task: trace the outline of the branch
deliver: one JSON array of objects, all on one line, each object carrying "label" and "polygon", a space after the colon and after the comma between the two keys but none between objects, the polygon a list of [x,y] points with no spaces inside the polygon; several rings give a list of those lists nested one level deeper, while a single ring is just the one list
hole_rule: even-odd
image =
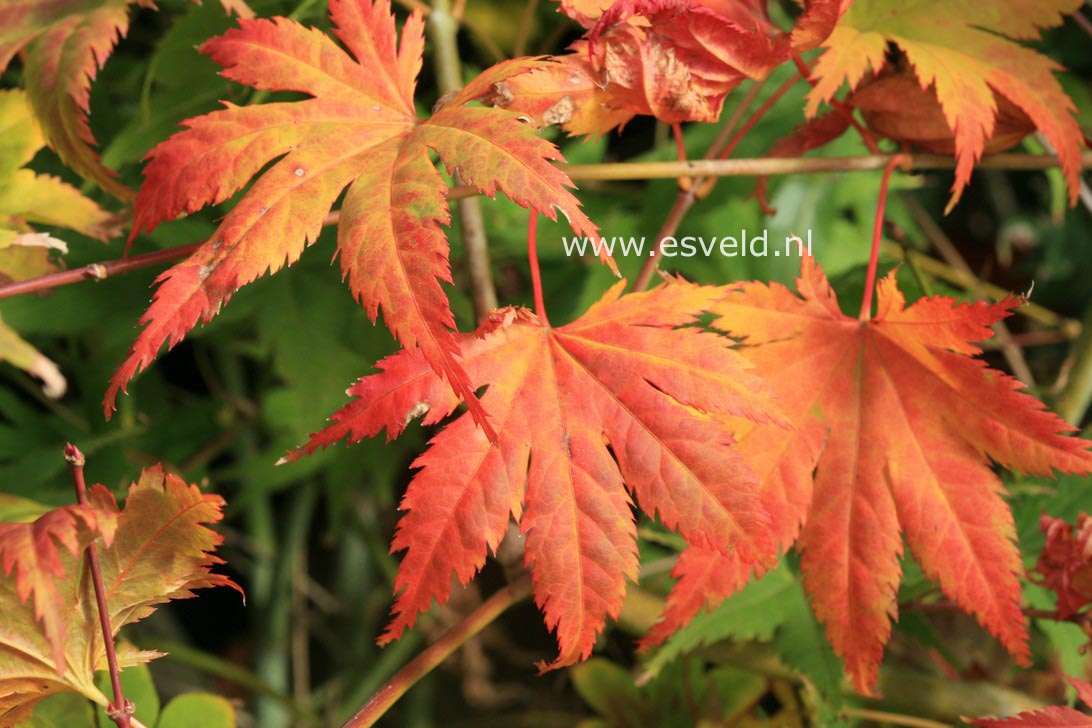
[{"label": "branch", "polygon": [[203,243],[188,244],[134,256],[87,265],[81,268],[57,272],[0,286],[0,300],[30,293],[39,293],[55,288],[87,280],[103,280],[111,276],[185,257],[196,251]]},{"label": "branch", "polygon": [[[1082,627],[1092,638],[1092,612],[1080,612],[1062,617],[1056,610],[1039,609],[1025,606],[1020,610],[1027,619],[1040,619],[1059,622],[1069,623]],[[946,600],[931,602],[914,601],[899,603],[898,607],[899,611],[914,611],[922,613],[937,613],[966,612],[963,606]]]},{"label": "branch", "polygon": [[[134,705],[124,697],[114,643],[113,635],[100,565],[94,543],[87,545],[87,559],[95,594],[114,699],[107,709],[108,716],[120,728],[131,728]],[[85,456],[75,445],[68,443],[65,448],[64,456],[71,472],[78,503],[85,506],[88,502],[84,473]]]},{"label": "branch", "polygon": [[401,669],[371,697],[367,702],[342,728],[366,728],[373,725],[392,707],[394,703],[422,678],[439,665],[470,639],[480,632],[512,606],[529,596],[531,592],[531,581],[529,573],[494,594],[434,643]]},{"label": "branch", "polygon": [[[642,180],[699,176],[764,176],[883,170],[895,154],[876,154],[850,157],[759,158],[747,159],[629,162],[560,166],[570,178],[577,181],[599,180],[603,181]],[[1041,170],[1058,167],[1059,163],[1056,156],[1018,153],[1005,153],[985,157],[975,165],[977,169]],[[954,169],[956,163],[952,157],[934,154],[910,154],[904,168],[910,171]],[[1081,159],[1082,166],[1092,167],[1092,152],[1085,152]]]}]

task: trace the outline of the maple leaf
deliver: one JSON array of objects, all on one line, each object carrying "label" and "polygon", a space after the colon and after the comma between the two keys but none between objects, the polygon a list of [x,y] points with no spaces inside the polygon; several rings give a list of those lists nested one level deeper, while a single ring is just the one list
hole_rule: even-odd
[{"label": "maple leaf", "polygon": [[[1058,706],[1052,706],[1040,710],[1023,712],[1016,716],[1007,718],[984,718],[964,719],[964,721],[980,728],[1087,728],[1092,725],[1092,717],[1073,708]],[[1067,676],[1067,679],[1077,692],[1078,698],[1088,706],[1092,706],[1092,686],[1088,682]]]},{"label": "maple leaf", "polygon": [[[1027,636],[1020,606],[1020,562],[1011,513],[1001,496],[1002,486],[986,458],[1013,470],[1048,475],[1052,469],[1081,474],[1092,468],[1088,441],[1063,435],[1073,429],[1029,395],[1018,392],[1021,383],[973,358],[980,351],[972,342],[990,337],[989,327],[1021,302],[1012,297],[994,304],[961,304],[944,296],[923,299],[908,307],[891,274],[879,284],[877,314],[866,322],[843,315],[821,268],[806,257],[797,284],[799,297],[780,284],[743,283],[713,308],[716,326],[745,339],[743,351],[778,396],[776,413],[795,426],[785,429],[758,425],[740,436],[739,450],[761,479],[767,509],[785,498],[784,511],[771,511],[781,548],[791,542],[793,524],[804,523],[799,541],[802,575],[814,610],[859,691],[872,689],[895,612],[903,536],[923,570],[953,602],[975,617],[1021,662],[1028,660]],[[663,637],[710,601],[725,597],[746,582],[751,566],[689,548],[676,570],[681,579],[669,601],[667,618],[656,634]]]},{"label": "maple leaf", "polygon": [[712,121],[719,117],[726,95],[744,79],[765,77],[771,69],[790,59],[791,53],[814,48],[830,33],[843,9],[837,0],[811,1],[790,33],[783,33],[770,22],[764,2],[721,0],[561,0],[562,11],[588,29],[588,39],[570,45],[570,53],[553,58],[560,64],[513,78],[493,90],[486,102],[523,114],[539,127],[557,123],[572,135],[599,135],[624,124],[635,114],[650,114],[665,122]]},{"label": "maple leaf", "polygon": [[[0,251],[6,251],[20,235],[34,232],[33,225],[40,224],[67,228],[104,242],[117,233],[113,217],[73,187],[53,176],[37,174],[23,166],[31,161],[44,144],[43,132],[30,112],[26,93],[18,90],[1,90],[0,95]],[[37,266],[24,272],[9,261],[5,252],[0,252],[0,274],[10,280],[19,280],[50,272],[54,267]]]},{"label": "maple leaf", "polygon": [[1031,4],[1015,0],[991,0],[975,3],[952,3],[941,0],[926,0],[909,4],[895,0],[856,0],[823,44],[826,49],[814,68],[815,87],[809,94],[806,112],[812,117],[822,102],[830,100],[845,82],[852,91],[870,71],[878,74],[888,61],[888,43],[897,45],[913,69],[922,90],[932,88],[955,139],[956,171],[949,208],[957,202],[989,140],[995,133],[998,110],[995,92],[1021,109],[1056,149],[1070,192],[1071,205],[1077,202],[1082,134],[1074,117],[1075,107],[1053,74],[1062,68],[1054,61],[1014,41],[1039,39],[1039,30],[1061,24],[1064,16],[1082,6],[1081,0],[1049,0]]},{"label": "maple leaf", "polygon": [[[44,145],[42,133],[30,112],[26,96],[21,90],[0,91],[0,282],[15,282],[56,271],[55,254],[68,252],[65,243],[47,234],[35,232],[34,225],[43,224],[68,228],[97,239],[106,240],[114,234],[114,218],[73,187],[52,176],[38,174],[24,167]],[[56,364],[35,349],[4,322],[0,320],[0,358],[22,369],[43,382],[43,391],[53,399],[64,395],[67,383]]]},{"label": "maple leaf", "polygon": [[[922,88],[911,69],[892,70],[885,67],[884,71],[861,82],[855,91],[846,98],[845,103],[859,110],[870,130],[902,144],[910,144],[928,151],[950,155],[956,153],[956,140],[933,87]],[[987,155],[1002,152],[1014,146],[1035,130],[1035,126],[1025,113],[1005,97],[994,92],[996,111],[993,133],[986,139],[982,152]]]},{"label": "maple leaf", "polygon": [[719,117],[726,95],[745,79],[763,79],[772,69],[789,60],[792,54],[813,48],[831,32],[843,10],[841,0],[814,0],[808,3],[794,30],[785,34],[770,22],[764,3],[728,2],[701,3],[696,0],[618,0],[605,9],[595,20],[588,35],[588,50],[594,68],[601,73],[616,106],[672,123],[687,121],[712,121]]},{"label": "maple leaf", "polygon": [[1040,526],[1047,538],[1038,560],[1035,570],[1042,586],[1057,593],[1056,610],[1060,619],[1066,619],[1076,614],[1092,602],[1092,517],[1085,513],[1080,513],[1075,527],[1058,518],[1041,515]]},{"label": "maple leaf", "polygon": [[[38,701],[54,692],[75,691],[104,707],[110,702],[94,684],[94,673],[107,667],[93,587],[83,573],[82,550],[91,540],[88,535],[99,536],[96,542],[114,635],[125,625],[147,617],[159,603],[192,596],[194,589],[217,586],[237,587],[227,577],[210,572],[211,567],[222,562],[211,553],[223,539],[205,526],[221,519],[224,502],[156,466],[146,469],[131,487],[120,514],[112,495],[102,486],[92,486],[89,495],[90,507],[70,506],[43,514],[34,524],[0,524],[0,540],[5,572],[15,571],[14,578],[0,578],[0,640],[5,648],[0,657],[0,726],[16,725],[27,718]],[[121,647],[118,660],[123,667],[148,661],[160,655]],[[61,626],[68,624],[67,634],[57,631],[48,617],[41,630],[36,623],[38,610],[53,611]],[[62,606],[67,611],[63,619],[58,612]]]},{"label": "maple leaf", "polygon": [[[753,489],[755,477],[731,447],[723,418],[730,416],[766,421],[767,392],[723,340],[694,327],[680,328],[723,295],[720,289],[673,282],[648,292],[619,297],[625,282],[616,285],[578,321],[551,329],[525,309],[498,310],[476,335],[462,336],[463,361],[475,386],[489,386],[482,401],[497,426],[500,441],[494,446],[465,414],[432,439],[430,449],[413,464],[419,468],[400,507],[405,511],[391,548],[406,552],[395,580],[397,597],[382,644],[398,638],[435,599],[442,604],[450,595],[452,575],[467,584],[504,536],[510,517],[517,519],[525,536],[525,560],[532,573],[536,601],[559,642],[560,655],[543,670],[568,665],[587,657],[607,617],[618,617],[628,579],[636,579],[638,565],[631,493],[641,508],[695,544],[751,562],[768,557],[770,521]],[[436,377],[419,351],[408,350],[382,361],[379,373],[362,378],[349,392],[358,398],[332,417],[333,423],[288,457],[294,459],[346,437],[354,441],[386,431],[389,439],[398,436],[412,418],[424,415],[424,424],[435,424],[451,413],[458,401]]]},{"label": "maple leaf", "polygon": [[579,40],[572,48],[572,53],[554,58],[555,62],[494,84],[483,102],[496,107],[505,108],[526,118],[538,128],[556,124],[573,136],[599,136],[617,127],[621,127],[634,116],[636,112],[613,107],[611,93],[600,83],[588,57],[585,42]]},{"label": "maple leaf", "polygon": [[[95,142],[88,123],[90,86],[120,38],[125,36],[128,29],[130,5],[155,9],[153,0],[62,0],[51,2],[17,1],[0,4],[0,73],[8,66],[17,53],[24,51],[24,85],[50,145],[68,166],[112,195],[127,201],[132,198],[132,190],[119,182],[116,173],[103,165],[92,147]],[[253,14],[243,0],[222,0],[225,10],[247,17]]]},{"label": "maple leaf", "polygon": [[61,547],[74,557],[81,557],[85,547],[100,535],[107,546],[112,540],[117,523],[116,505],[103,486],[98,486],[89,493],[90,506],[74,505],[50,510],[31,523],[0,523],[0,560],[5,576],[14,579],[16,594],[22,603],[33,595],[35,617],[41,622],[47,639],[51,646],[54,663],[63,676],[67,617],[62,612],[66,607],[57,583],[66,577],[65,569],[60,559]]},{"label": "maple leaf", "polygon": [[187,128],[152,150],[137,203],[132,237],[178,215],[223,202],[261,173],[211,238],[187,260],[165,272],[129,356],[114,377],[104,403],[108,415],[118,391],[153,360],[162,344],[175,345],[200,319],[208,322],[239,287],[296,259],[318,236],[328,210],[347,186],[336,235],[342,270],[352,291],[374,319],[382,308],[387,326],[406,348],[420,347],[431,366],[444,375],[482,425],[490,429],[457,360],[453,316],[440,282],[451,282],[446,239],[440,227],[450,221],[445,185],[429,157],[434,150],[450,171],[491,197],[498,189],[519,204],[555,217],[559,209],[579,235],[596,232],[568,189],[572,182],[550,162],[561,159],[560,153],[508,110],[466,106],[495,83],[540,64],[535,59],[517,59],[489,69],[422,123],[415,115],[413,96],[423,45],[423,19],[418,12],[408,17],[399,44],[388,0],[334,0],[329,6],[335,34],[353,54],[346,53],[326,35],[286,19],[240,21],[240,27],[205,43],[202,50],[224,67],[224,77],[264,90],[305,92],[313,98],[253,107],[231,107],[186,122]]}]

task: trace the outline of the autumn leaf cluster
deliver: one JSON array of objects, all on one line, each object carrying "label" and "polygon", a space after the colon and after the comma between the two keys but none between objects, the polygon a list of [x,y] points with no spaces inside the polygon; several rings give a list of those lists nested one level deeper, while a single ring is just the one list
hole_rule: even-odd
[{"label": "autumn leaf cluster", "polygon": [[[801,114],[810,119],[774,152],[800,155],[854,128],[876,149],[877,139],[955,157],[954,205],[980,159],[1039,131],[1054,149],[1074,203],[1084,140],[1052,61],[1024,45],[1081,5],[1079,1],[966,3],[812,0],[782,29],[758,0],[562,0],[560,8],[584,33],[563,56],[507,60],[487,69],[424,115],[416,91],[425,43],[423,15],[415,10],[398,29],[388,0],[329,0],[332,36],[287,18],[257,19],[242,3],[226,3],[239,25],[201,46],[226,79],[262,92],[289,92],[306,98],[224,107],[193,119],[149,153],[140,191],[126,189],[97,157],[87,121],[89,85],[127,23],[128,2],[0,7],[0,69],[21,52],[30,118],[20,91],[0,94],[0,124],[16,152],[0,155],[0,253],[40,253],[35,223],[59,224],[104,238],[111,218],[65,185],[21,168],[45,141],[75,170],[134,207],[128,243],[181,216],[236,200],[196,251],[161,275],[131,351],[110,382],[104,405],[108,416],[133,377],[219,311],[241,287],[296,262],[329,224],[336,226],[337,262],[352,297],[404,347],[351,387],[352,400],[287,461],[340,441],[402,434],[413,419],[442,427],[416,462],[392,548],[401,553],[392,618],[380,642],[398,639],[425,611],[474,578],[515,521],[537,604],[560,649],[544,670],[586,659],[639,573],[636,508],[685,540],[664,616],[643,642],[650,648],[796,551],[811,607],[858,691],[872,691],[896,615],[904,546],[945,596],[984,625],[1021,663],[1031,656],[1021,602],[1022,567],[1013,522],[995,466],[1044,476],[1092,471],[1090,445],[1011,378],[977,358],[991,327],[1024,302],[1020,297],[968,304],[940,295],[908,303],[891,273],[875,286],[876,306],[848,317],[818,263],[806,256],[794,288],[763,282],[699,285],[670,277],[652,290],[628,292],[622,280],[570,324],[551,326],[542,307],[496,309],[471,333],[460,333],[443,285],[451,283],[449,189],[454,182],[554,219],[560,214],[580,238],[598,233],[575,196],[558,148],[537,133],[552,124],[574,135],[601,135],[642,114],[672,125],[718,120],[731,90],[790,65],[813,85]],[[117,627],[148,615],[153,604],[227,581],[208,572],[217,538],[202,525],[220,519],[220,501],[153,469],[132,488],[122,512],[103,488],[90,501],[0,528],[6,609],[25,612],[18,637],[28,657],[0,663],[1,708],[21,718],[41,696],[12,678],[34,660],[34,679],[102,701],[90,678],[103,659],[90,627],[63,618],[61,604],[88,602],[78,560],[89,544],[98,542],[115,589]],[[1054,523],[1039,571],[1071,613],[1088,604],[1087,534]],[[125,555],[150,539],[156,521],[187,512],[175,545],[186,558],[129,562]],[[13,189],[67,203],[67,218],[20,201]],[[801,55],[819,50],[813,69]]]}]

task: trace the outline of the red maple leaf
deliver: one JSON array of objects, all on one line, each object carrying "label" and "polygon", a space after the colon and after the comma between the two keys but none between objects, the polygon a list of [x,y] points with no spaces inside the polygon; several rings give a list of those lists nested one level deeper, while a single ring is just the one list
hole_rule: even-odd
[{"label": "red maple leaf", "polygon": [[[738,448],[761,479],[764,499],[776,529],[773,535],[783,549],[791,543],[800,522],[803,580],[814,610],[859,690],[866,692],[874,685],[895,612],[903,537],[923,569],[958,606],[972,614],[1022,662],[1028,658],[1027,636],[1020,606],[1020,563],[1012,517],[989,459],[1014,470],[1047,475],[1053,470],[1082,474],[1092,468],[1088,441],[1063,435],[1073,429],[1031,396],[1017,392],[1021,383],[972,357],[981,351],[971,343],[991,336],[989,327],[1021,302],[1013,297],[994,304],[961,304],[944,296],[923,299],[908,307],[891,274],[879,284],[877,314],[866,322],[844,315],[821,269],[806,257],[797,284],[798,296],[779,284],[746,283],[715,306],[716,326],[744,339],[744,352],[778,396],[780,416],[795,426],[787,429],[758,426],[740,435]],[[689,547],[675,569],[679,580],[651,641],[661,640],[704,606],[737,590],[749,577],[752,565]]]},{"label": "red maple leaf", "polygon": [[[495,550],[514,516],[525,536],[525,560],[533,576],[535,598],[561,647],[552,669],[586,658],[607,617],[620,614],[627,579],[637,578],[636,532],[631,494],[643,510],[679,532],[691,543],[753,563],[771,556],[770,521],[754,488],[755,476],[731,447],[724,418],[731,416],[768,422],[765,391],[723,339],[694,327],[680,328],[723,295],[722,290],[675,281],[649,292],[620,297],[621,282],[581,318],[568,325],[550,329],[525,309],[499,310],[476,336],[462,336],[463,362],[475,386],[489,386],[481,401],[497,426],[499,441],[493,446],[465,414],[447,426],[414,465],[421,468],[408,488],[393,548],[406,552],[395,581],[398,595],[383,643],[396,639],[435,600],[443,604],[450,594],[453,573],[465,585],[480,569],[490,548]],[[362,378],[349,392],[358,398],[333,416],[334,423],[289,457],[293,459],[347,437],[353,441],[386,431],[395,438],[415,416],[432,425],[450,414],[458,402],[417,351],[405,351],[381,362],[379,373]]]},{"label": "red maple leaf", "polygon": [[374,319],[382,308],[385,322],[404,347],[419,347],[432,368],[444,375],[481,424],[489,429],[458,359],[453,316],[440,282],[451,282],[447,242],[441,227],[450,221],[445,185],[429,156],[432,150],[465,181],[492,197],[500,190],[517,203],[554,217],[560,209],[580,236],[596,232],[567,188],[572,184],[551,162],[562,157],[511,111],[467,106],[495,83],[541,64],[533,59],[517,59],[489,69],[425,121],[417,120],[413,95],[423,47],[423,18],[416,12],[407,19],[399,45],[388,0],[332,0],[329,7],[335,34],[353,55],[345,52],[326,35],[283,18],[240,21],[240,28],[208,41],[201,49],[224,67],[225,77],[263,90],[306,92],[312,99],[247,107],[232,106],[186,122],[187,128],[152,150],[137,204],[132,236],[184,213],[223,202],[259,175],[211,238],[189,258],[164,273],[130,355],[113,378],[104,405],[109,415],[118,391],[153,360],[162,344],[176,345],[199,320],[209,321],[238,288],[295,260],[317,238],[330,207],[348,186],[338,225],[338,252],[349,287]]},{"label": "red maple leaf", "polygon": [[844,9],[840,0],[812,0],[790,33],[782,32],[769,19],[765,3],[748,0],[562,0],[562,10],[589,30],[586,38],[570,46],[571,53],[557,58],[564,68],[533,72],[518,78],[491,94],[490,102],[528,116],[540,125],[559,124],[572,134],[599,134],[625,123],[633,114],[648,114],[666,122],[713,121],[719,117],[726,95],[744,80],[763,78],[775,67],[789,60],[792,54],[816,47],[831,32]]},{"label": "red maple leaf", "polygon": [[1035,570],[1043,586],[1057,593],[1056,609],[1060,619],[1066,619],[1076,614],[1092,602],[1092,517],[1085,513],[1080,513],[1075,527],[1058,518],[1042,515],[1039,523],[1046,536],[1046,542],[1039,557]]},{"label": "red maple leaf", "polygon": [[72,505],[48,511],[32,523],[0,523],[0,560],[5,576],[15,578],[17,596],[22,603],[33,595],[35,616],[41,623],[52,650],[52,655],[58,672],[63,675],[66,665],[64,658],[68,619],[65,612],[71,606],[64,603],[58,583],[69,577],[61,560],[61,548],[75,557],[80,556],[87,545],[100,535],[106,544],[110,544],[117,526],[118,512],[112,496],[102,485],[96,485],[89,491],[89,505]]}]

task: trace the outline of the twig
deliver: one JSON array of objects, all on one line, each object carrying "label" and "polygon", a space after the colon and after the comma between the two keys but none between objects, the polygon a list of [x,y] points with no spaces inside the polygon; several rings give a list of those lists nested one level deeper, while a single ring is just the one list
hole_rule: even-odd
[{"label": "twig", "polygon": [[1079,9],[1071,15],[1072,18],[1077,24],[1080,27],[1090,36],[1092,36],[1092,22],[1087,19]]},{"label": "twig", "polygon": [[[746,176],[802,174],[883,170],[895,154],[871,154],[849,157],[773,157],[708,160],[625,162],[560,166],[575,181],[601,180],[624,181],[676,178],[682,176]],[[985,157],[975,166],[980,169],[1039,170],[1055,168],[1059,163],[1056,156],[1019,153],[1004,153]],[[906,154],[906,169],[917,171],[953,169],[956,163],[952,157],[934,154]],[[1082,154],[1081,163],[1085,166],[1092,166],[1092,151]]]},{"label": "twig", "polygon": [[[466,251],[471,293],[477,319],[481,322],[497,305],[497,294],[493,280],[484,220],[479,200],[475,197],[467,197],[456,200],[464,245]],[[449,0],[434,0],[428,20],[428,30],[434,49],[435,70],[440,91],[445,94],[453,92],[462,87],[461,66],[457,43],[458,25]],[[454,179],[456,185],[462,185],[456,173]]]},{"label": "twig", "polygon": [[343,728],[365,728],[372,725],[390,709],[396,701],[423,677],[445,660],[471,638],[480,632],[511,607],[531,594],[531,581],[529,573],[524,575],[490,597],[443,636],[401,669],[373,695],[371,699],[345,724]]},{"label": "twig", "polygon": [[700,185],[694,184],[678,191],[675,202],[656,237],[656,247],[650,252],[650,256],[645,260],[633,283],[633,291],[642,291],[647,287],[658,268],[660,256],[660,248],[663,241],[676,232],[683,219],[696,200],[695,190]]},{"label": "twig", "polygon": [[526,55],[526,50],[534,20],[539,4],[539,0],[529,0],[525,3],[513,48],[513,53],[515,57],[520,57]]},{"label": "twig", "polygon": [[[490,35],[477,25],[462,17],[459,21],[461,26],[465,28],[484,51],[488,53],[494,63],[498,63],[507,57]],[[393,1],[411,12],[416,10],[426,17],[431,14],[432,8],[421,0],[395,0]]]},{"label": "twig", "polygon": [[[868,150],[875,155],[880,149],[871,134],[854,116],[853,109],[843,102],[837,99],[830,99],[829,104],[853,126]],[[811,69],[799,54],[794,53],[792,60],[805,80],[814,88],[819,83],[811,77]]]},{"label": "twig", "polygon": [[188,256],[197,250],[203,243],[173,247],[144,254],[92,264],[84,267],[45,275],[0,286],[0,299],[40,292],[70,284],[88,280],[103,280],[111,276],[150,266]]},{"label": "twig", "polygon": [[[105,591],[98,556],[93,542],[87,546],[87,559],[95,594],[114,699],[107,709],[108,716],[120,728],[131,728],[134,705],[124,697]],[[72,443],[66,443],[64,456],[71,472],[78,504],[88,506],[88,500],[84,472],[86,460],[82,452]]]},{"label": "twig", "polygon": [[757,99],[769,79],[767,78],[753,82],[730,116],[718,132],[704,158],[711,159],[720,157],[720,152],[727,147],[748,110]]},{"label": "twig", "polygon": [[[1092,627],[1092,613],[1083,612],[1061,617],[1057,611],[1027,607],[1022,607],[1021,611],[1024,617],[1031,619],[1040,619],[1071,623],[1083,627],[1088,626]],[[901,611],[914,611],[922,613],[939,613],[962,612],[966,611],[964,607],[953,602],[943,600],[934,602],[926,602],[916,601],[900,603],[897,608]]]},{"label": "twig", "polygon": [[723,160],[728,158],[746,135],[769,110],[797,83],[798,79],[794,76],[782,84],[746,121],[715,155],[717,159]]}]

